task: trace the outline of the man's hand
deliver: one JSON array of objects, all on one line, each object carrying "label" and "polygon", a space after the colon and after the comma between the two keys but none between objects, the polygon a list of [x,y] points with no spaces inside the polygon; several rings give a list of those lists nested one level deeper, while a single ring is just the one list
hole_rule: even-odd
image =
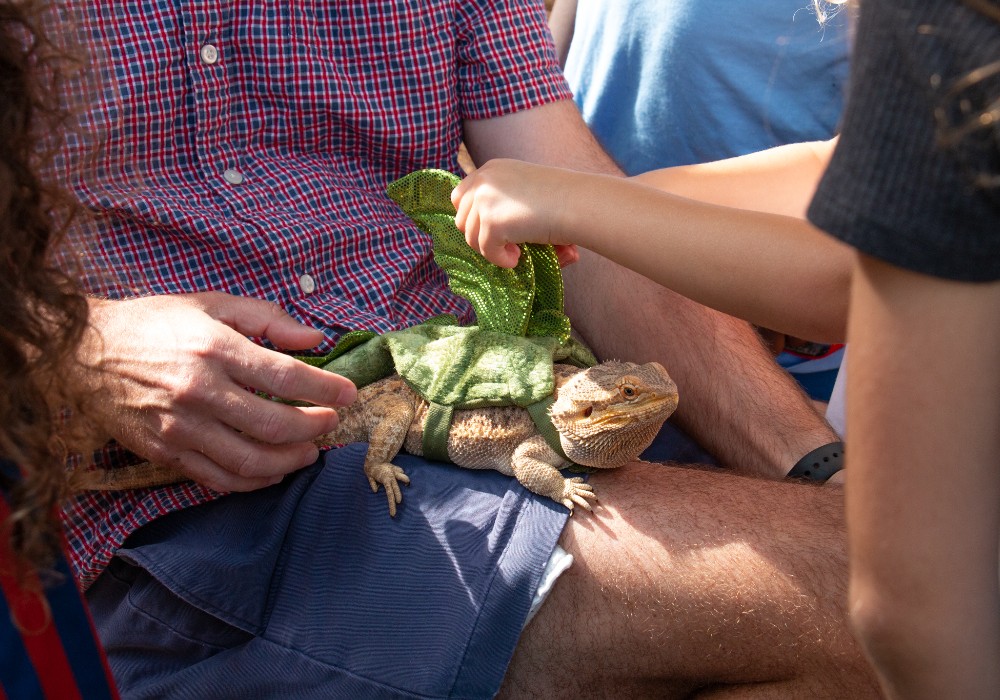
[{"label": "man's hand", "polygon": [[452,192],[452,201],[456,208],[456,225],[464,234],[469,245],[493,263],[502,267],[513,268],[520,257],[519,243],[554,244],[562,267],[576,261],[579,256],[575,247],[557,227],[558,211],[564,204],[564,198],[557,195],[562,179],[568,176],[569,171],[545,167],[512,160],[495,160],[487,163],[464,179]]},{"label": "man's hand", "polygon": [[[102,425],[125,447],[156,463],[173,466],[200,483],[220,491],[247,491],[276,483],[286,474],[314,462],[319,452],[311,440],[335,428],[338,418],[332,407],[352,403],[357,393],[351,381],[253,343],[247,336],[266,338],[278,347],[297,350],[314,347],[322,341],[322,333],[299,324],[276,305],[260,300],[212,292],[186,295],[157,296],[120,301],[94,301],[91,305],[92,330],[81,351],[89,383],[100,393]],[[316,406],[296,407],[256,396],[246,386],[285,399],[308,402]]]}]

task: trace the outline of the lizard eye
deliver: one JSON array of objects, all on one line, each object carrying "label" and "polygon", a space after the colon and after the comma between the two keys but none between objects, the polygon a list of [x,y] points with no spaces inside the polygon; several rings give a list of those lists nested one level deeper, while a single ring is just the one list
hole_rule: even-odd
[{"label": "lizard eye", "polygon": [[584,418],[588,418],[592,415],[593,411],[593,407],[591,406],[587,406],[581,413],[581,414]]},{"label": "lizard eye", "polygon": [[633,385],[629,384],[625,384],[620,387],[620,392],[623,397],[628,400],[634,399],[639,393],[637,389]]}]

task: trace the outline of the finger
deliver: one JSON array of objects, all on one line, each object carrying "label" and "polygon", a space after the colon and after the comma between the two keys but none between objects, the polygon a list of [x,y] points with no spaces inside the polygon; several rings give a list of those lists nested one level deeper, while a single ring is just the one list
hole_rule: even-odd
[{"label": "finger", "polygon": [[[455,189],[452,194],[452,200],[456,207],[455,225],[461,231],[468,232],[468,220],[469,214],[473,207],[474,198],[473,194],[463,195],[456,199],[456,194],[459,188]],[[465,182],[464,180],[459,187]]]},{"label": "finger", "polygon": [[505,243],[502,254],[502,259],[497,264],[503,267],[507,267],[512,268],[516,266],[521,254],[520,246],[514,243]]},{"label": "finger", "polygon": [[232,428],[257,440],[271,444],[282,444],[311,441],[334,430],[340,421],[334,409],[326,407],[298,407],[267,399],[234,386],[229,399],[214,413],[218,418]]},{"label": "finger", "polygon": [[243,357],[242,361],[237,362],[227,359],[229,376],[236,382],[282,399],[301,401],[320,406],[341,406],[353,403],[358,392],[351,381],[337,374],[312,366],[281,353],[258,346],[247,339],[237,336],[240,340],[233,339],[233,344],[239,348],[238,354],[231,354],[228,358]]},{"label": "finger", "polygon": [[249,297],[240,297],[219,293],[211,293],[206,296],[205,310],[209,315],[245,336],[265,337],[278,347],[288,349],[306,349],[314,347],[322,342],[324,336],[319,330],[308,327],[291,317],[275,303]]},{"label": "finger", "polygon": [[185,475],[198,483],[216,491],[225,492],[241,492],[252,491],[272,485],[281,481],[284,475],[278,475],[258,477],[242,477],[229,472],[201,453],[188,449],[177,456],[175,463]]},{"label": "finger", "polygon": [[504,241],[502,237],[494,234],[493,230],[489,227],[479,217],[479,212],[477,208],[470,216],[476,220],[470,223],[470,227],[474,227],[476,232],[475,236],[476,240],[475,248],[490,262],[501,267],[511,268],[516,266],[520,253],[519,246]]},{"label": "finger", "polygon": [[270,478],[287,474],[315,462],[319,454],[319,450],[312,442],[289,443],[281,445],[273,445],[256,441],[221,424],[219,424],[205,433],[197,451],[226,471],[237,477],[253,479],[263,477]]},{"label": "finger", "polygon": [[464,225],[465,237],[468,244],[479,254],[483,255],[483,232],[480,226],[480,212],[478,207],[473,207],[468,211]]},{"label": "finger", "polygon": [[465,221],[463,227],[460,228],[466,242],[471,248],[477,252],[479,252],[478,230],[474,230],[469,226],[467,221]]},{"label": "finger", "polygon": [[457,212],[459,208],[459,204],[465,193],[471,185],[472,176],[471,175],[462,179],[456,187],[451,191],[450,199]]},{"label": "finger", "polygon": [[561,268],[579,261],[580,257],[579,250],[575,244],[571,244],[569,245],[556,245],[554,246],[558,261]]}]

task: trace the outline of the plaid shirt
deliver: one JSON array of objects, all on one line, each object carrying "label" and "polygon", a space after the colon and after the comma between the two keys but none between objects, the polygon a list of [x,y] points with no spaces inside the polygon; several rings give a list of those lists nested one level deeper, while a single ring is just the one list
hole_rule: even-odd
[{"label": "plaid shirt", "polygon": [[[488,118],[570,97],[547,36],[542,1],[426,0],[419,2],[372,0],[261,2],[206,0],[136,0],[91,4],[81,21],[91,50],[105,68],[104,86],[87,115],[87,132],[99,135],[99,156],[75,188],[85,204],[106,213],[84,274],[89,292],[113,297],[215,290],[276,301],[302,322],[326,331],[326,350],[345,329],[393,330],[446,311],[468,318],[467,304],[447,291],[444,275],[432,264],[429,242],[384,194],[388,182],[414,170],[431,166],[456,171],[462,119]],[[158,489],[78,496],[65,512],[74,569],[85,586],[91,584],[129,534],[160,515],[219,497],[192,482]],[[99,458],[107,466],[129,457],[109,449]]]}]

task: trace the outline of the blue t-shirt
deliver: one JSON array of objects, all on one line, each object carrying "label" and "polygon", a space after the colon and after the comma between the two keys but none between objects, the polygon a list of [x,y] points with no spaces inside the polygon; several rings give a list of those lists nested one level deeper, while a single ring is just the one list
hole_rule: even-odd
[{"label": "blue t-shirt", "polygon": [[742,0],[677,0],[668,3],[637,0],[580,0],[565,72],[584,117],[606,149],[629,175],[667,166],[718,160],[791,142],[829,139],[835,133],[843,106],[849,51],[847,12],[840,12],[821,25],[808,2],[801,0],[767,0],[750,4]]}]

